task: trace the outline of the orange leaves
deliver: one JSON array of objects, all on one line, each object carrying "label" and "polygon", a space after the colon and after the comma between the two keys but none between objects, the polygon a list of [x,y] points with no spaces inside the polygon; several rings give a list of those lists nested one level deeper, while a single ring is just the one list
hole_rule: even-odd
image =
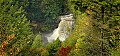
[{"label": "orange leaves", "polygon": [[3,41],[1,46],[3,49],[6,45],[7,41]]},{"label": "orange leaves", "polygon": [[14,36],[15,35],[11,35],[9,36],[8,37],[6,41],[5,39],[2,43],[1,47],[4,48],[9,40],[11,40]]},{"label": "orange leaves", "polygon": [[14,36],[15,35],[12,35],[8,36],[7,40],[11,40]]},{"label": "orange leaves", "polygon": [[0,47],[0,54],[1,56],[5,54],[4,49],[4,48],[6,45],[6,41],[3,41],[1,46]]},{"label": "orange leaves", "polygon": [[12,35],[8,36],[6,40],[3,41],[0,47],[0,56],[3,56],[5,54],[5,50],[4,52],[6,45],[8,44],[8,40],[9,42],[14,36],[15,35]]}]

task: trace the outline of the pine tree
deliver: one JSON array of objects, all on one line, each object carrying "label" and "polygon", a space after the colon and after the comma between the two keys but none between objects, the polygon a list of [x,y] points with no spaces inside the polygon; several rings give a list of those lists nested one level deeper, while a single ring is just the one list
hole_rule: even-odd
[{"label": "pine tree", "polygon": [[31,30],[29,26],[29,22],[28,22],[26,17],[25,14],[25,13],[22,6],[20,8],[19,5],[17,2],[15,3],[14,4],[12,0],[0,0],[0,17],[1,15],[0,20],[0,56],[1,54],[4,55],[12,55],[14,56],[20,53],[23,49],[27,49],[28,43],[29,45],[32,39],[31,37],[30,37],[32,33],[31,34]]},{"label": "pine tree", "polygon": [[94,26],[98,28],[101,32],[102,35],[101,36],[102,39],[104,40],[101,45],[103,46],[101,46],[102,48],[102,53],[103,51],[102,55],[112,55],[109,53],[114,53],[114,51],[117,51],[118,53],[119,47],[119,43],[120,43],[118,39],[119,39],[119,35],[120,31],[119,30],[120,26],[119,28],[120,23],[119,25],[120,18],[119,13],[120,9],[119,11],[120,7],[119,9],[120,5],[120,1],[116,0],[109,0],[111,1],[107,0],[105,1],[103,0],[99,1],[92,1],[85,3],[88,5],[89,5],[87,9],[87,10],[91,10],[91,12],[90,16],[94,17],[92,18],[95,19],[96,22],[94,22]]},{"label": "pine tree", "polygon": [[[96,45],[96,43],[93,42],[93,45],[92,43],[91,40],[94,40],[95,38],[94,34],[98,35],[98,37],[100,37],[100,42],[98,42],[101,47],[99,48],[98,46],[97,48],[99,48],[99,49],[97,49],[97,50],[100,50],[101,52],[98,52],[98,51],[94,52],[94,51],[90,51],[91,49],[88,49],[86,50],[86,48],[81,48],[87,52],[88,51],[88,52],[93,53],[89,55],[104,55],[105,56],[106,55],[107,56],[107,55],[111,55],[112,52],[112,55],[115,55],[116,54],[116,55],[119,55],[119,44],[120,43],[118,39],[119,39],[119,33],[120,33],[120,31],[119,31],[119,25],[120,25],[119,22],[120,22],[120,17],[119,16],[120,15],[119,12],[120,11],[119,9],[120,9],[119,5],[120,6],[120,1],[117,0],[106,0],[105,2],[104,0],[80,0],[78,1],[78,0],[68,0],[70,6],[69,7],[71,11],[74,13],[76,18],[80,18],[81,17],[82,18],[84,19],[83,16],[80,16],[80,17],[77,16],[81,13],[86,13],[87,14],[87,18],[89,16],[93,17],[91,18],[93,21],[91,21],[92,22],[92,28],[95,28],[95,30],[92,30],[90,27],[89,30],[91,30],[91,33],[86,33],[84,32],[86,37],[87,36],[89,38],[89,37],[92,37],[92,39],[88,39],[89,41],[85,41],[85,38],[84,38],[84,41],[83,40],[80,40],[76,43],[76,45],[81,46],[80,44],[81,42],[84,43],[83,46],[86,45],[85,43],[87,43],[87,42],[89,43],[92,44],[93,46],[90,47],[94,47],[94,45]],[[96,31],[96,32],[100,32],[100,34],[97,34],[93,32]],[[79,26],[79,27],[84,27],[84,26]],[[92,50],[96,50],[96,48]],[[82,19],[79,19],[79,20],[82,20]],[[93,36],[92,33],[94,33]],[[83,31],[86,30],[84,29]],[[97,54],[96,52],[98,52]],[[88,31],[85,31],[88,32]],[[101,35],[99,36],[99,35]],[[84,43],[84,42],[86,42]],[[76,47],[77,48],[77,46]],[[80,49],[78,48],[78,49]],[[100,49],[101,48],[101,50]],[[99,40],[99,39],[98,40]],[[90,42],[89,41],[90,41]],[[96,54],[95,53],[96,53]]]},{"label": "pine tree", "polygon": [[62,13],[63,6],[64,4],[64,0],[43,0],[41,3],[40,8],[43,15],[42,19],[43,17],[45,21],[45,27],[46,25],[49,29],[47,30],[52,29],[53,29],[55,21],[60,14]]},{"label": "pine tree", "polygon": [[[32,20],[37,20],[40,21],[41,20],[42,21],[43,19],[42,17],[43,15],[42,15],[40,10],[41,10],[40,5],[42,0],[29,0],[29,6],[28,6],[27,13],[28,13],[27,17]],[[42,19],[41,18],[42,18]]]}]

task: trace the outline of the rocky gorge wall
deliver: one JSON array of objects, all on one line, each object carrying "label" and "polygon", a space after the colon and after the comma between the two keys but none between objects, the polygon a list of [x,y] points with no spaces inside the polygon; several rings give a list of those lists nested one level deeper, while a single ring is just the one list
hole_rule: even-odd
[{"label": "rocky gorge wall", "polygon": [[43,43],[49,42],[53,42],[52,41],[57,39],[57,37],[60,41],[64,41],[68,36],[71,32],[74,26],[74,23],[73,14],[71,14],[67,15],[59,16],[60,21],[61,20],[58,26],[59,27],[54,30],[52,30],[54,31],[48,34],[44,34],[41,36],[43,36],[42,40],[43,38]]}]

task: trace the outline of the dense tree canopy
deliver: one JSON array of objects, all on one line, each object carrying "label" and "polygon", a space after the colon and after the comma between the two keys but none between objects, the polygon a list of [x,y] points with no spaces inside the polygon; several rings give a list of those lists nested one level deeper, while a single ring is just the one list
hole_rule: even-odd
[{"label": "dense tree canopy", "polygon": [[[120,56],[120,0],[0,0],[0,56],[2,55],[3,56]],[[71,13],[72,13],[74,17],[75,21],[75,25],[74,28],[68,38],[63,42],[62,42],[58,39],[50,43],[45,44],[43,45],[42,41],[44,41],[40,33],[47,32],[57,27],[56,22],[59,23],[58,20],[59,22],[58,16],[59,16],[63,15]],[[32,30],[33,28],[33,32]]]},{"label": "dense tree canopy", "polygon": [[20,51],[26,47],[24,46],[26,46],[30,43],[32,39],[30,35],[32,34],[31,30],[29,26],[29,22],[27,20],[26,15],[25,17],[24,11],[22,6],[20,7],[18,6],[18,2],[17,2],[13,4],[13,1],[11,0],[12,1],[6,0],[1,0],[0,3],[0,54],[7,55],[16,55],[20,52],[22,52]]}]

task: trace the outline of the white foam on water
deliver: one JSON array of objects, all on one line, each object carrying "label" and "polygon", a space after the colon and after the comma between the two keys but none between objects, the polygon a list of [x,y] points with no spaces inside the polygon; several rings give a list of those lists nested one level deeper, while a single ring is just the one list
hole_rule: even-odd
[{"label": "white foam on water", "polygon": [[68,32],[68,28],[71,32],[73,26],[74,20],[73,22],[74,18],[73,20],[73,14],[70,14],[68,15],[63,16],[62,15],[61,20],[59,24],[58,28],[56,28],[53,32],[51,36],[47,36],[47,38],[48,42],[52,42],[52,41],[57,39],[57,38],[61,41],[65,41],[65,40],[68,36],[69,30]]}]

